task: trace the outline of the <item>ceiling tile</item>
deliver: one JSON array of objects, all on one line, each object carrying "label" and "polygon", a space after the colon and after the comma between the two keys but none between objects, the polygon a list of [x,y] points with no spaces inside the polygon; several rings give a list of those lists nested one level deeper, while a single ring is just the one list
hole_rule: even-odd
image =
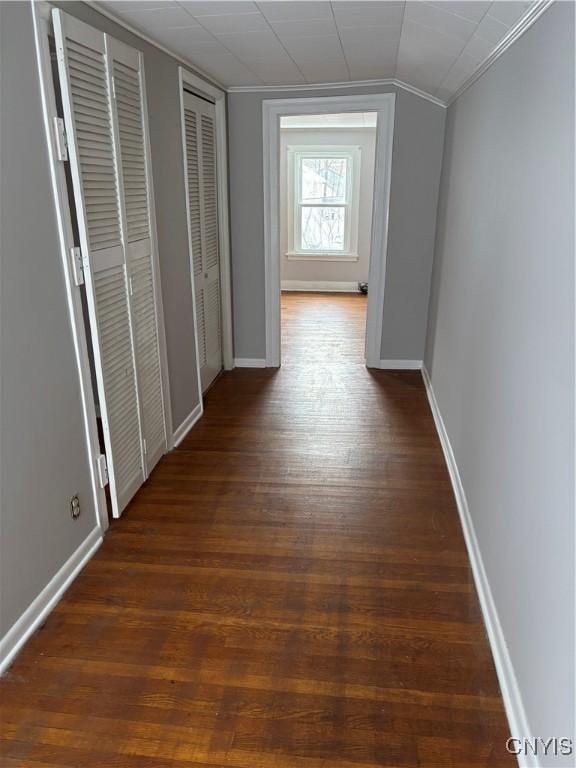
[{"label": "ceiling tile", "polygon": [[199,26],[197,22],[179,6],[166,6],[159,9],[154,9],[134,11],[124,11],[122,16],[146,30],[151,30],[164,27],[188,27]]},{"label": "ceiling tile", "polygon": [[396,74],[403,80],[409,80],[412,75],[423,70],[428,70],[431,74],[434,80],[442,80],[458,57],[440,50],[423,57],[417,49],[410,50],[402,47],[398,54]]},{"label": "ceiling tile", "polygon": [[408,82],[413,86],[423,91],[430,93],[434,93],[443,81],[444,77],[444,73],[438,73],[432,68],[428,67],[421,70],[413,72],[407,81],[405,78],[399,77],[404,82]]},{"label": "ceiling tile", "polygon": [[454,93],[473,73],[477,66],[477,61],[466,54],[462,54],[450,69],[442,82],[440,87]]},{"label": "ceiling tile", "polygon": [[464,53],[476,60],[479,63],[489,56],[494,49],[494,44],[487,41],[475,35],[474,35],[467,44],[464,49]]},{"label": "ceiling tile", "polygon": [[[343,61],[332,62],[329,57],[323,57],[314,62],[308,62],[302,63],[298,61],[299,68],[303,73],[308,83],[312,84],[317,83],[335,83],[346,82],[350,79],[347,64]],[[358,76],[356,79],[365,79]]]},{"label": "ceiling tile", "polygon": [[179,49],[183,46],[192,51],[192,46],[202,45],[210,48],[213,50],[219,50],[223,53],[227,52],[225,48],[207,31],[200,26],[195,27],[181,28],[167,28],[155,30],[156,32],[155,36],[159,41],[168,46],[172,45]]},{"label": "ceiling tile", "polygon": [[364,2],[360,0],[336,0],[331,4],[338,28],[352,27],[397,26],[401,26],[404,12],[404,2]]},{"label": "ceiling tile", "polygon": [[374,27],[372,28],[344,28],[340,30],[340,34],[351,79],[355,80],[376,79],[388,78],[394,76],[400,31],[400,27]]},{"label": "ceiling tile", "polygon": [[390,79],[394,77],[395,73],[395,60],[384,59],[380,61],[369,60],[363,61],[354,59],[348,62],[351,80],[358,81],[373,80]]},{"label": "ceiling tile", "polygon": [[340,37],[346,55],[376,55],[384,54],[388,55],[391,53],[396,54],[398,43],[400,38],[401,28],[397,27],[382,28],[374,27],[368,27],[364,28],[344,28],[340,30]]},{"label": "ceiling tile", "polygon": [[507,34],[509,27],[501,22],[493,18],[489,15],[486,15],[477,26],[474,34],[482,39],[495,45]]},{"label": "ceiling tile", "polygon": [[498,0],[498,2],[493,2],[488,12],[489,16],[507,25],[511,26],[515,24],[532,4],[531,2],[522,2],[518,0],[511,1],[509,0]]},{"label": "ceiling tile", "polygon": [[312,36],[320,36],[337,35],[336,25],[332,19],[320,19],[320,20],[271,22],[272,27],[280,39],[288,38]]},{"label": "ceiling tile", "polygon": [[361,113],[350,113],[286,116],[281,117],[280,122],[281,130],[292,129],[323,128],[376,128],[377,124],[377,112],[369,112]]},{"label": "ceiling tile", "polygon": [[430,2],[435,6],[466,19],[479,22],[487,12],[492,3],[488,0],[442,0]]},{"label": "ceiling tile", "polygon": [[239,58],[245,61],[272,61],[280,55],[287,56],[286,52],[272,30],[266,30],[249,32],[242,34],[219,34],[218,38],[228,50]]},{"label": "ceiling tile", "polygon": [[222,54],[209,52],[204,50],[191,47],[188,56],[199,67],[208,74],[215,78],[219,82],[226,86],[239,86],[246,85],[263,84],[263,81],[259,78],[255,72],[245,65],[232,55],[226,52]]},{"label": "ceiling tile", "polygon": [[349,80],[349,74],[338,36],[332,36],[289,38],[283,39],[283,44],[309,82],[337,82]]},{"label": "ceiling tile", "polygon": [[476,23],[467,19],[457,16],[429,3],[410,1],[406,3],[405,20],[412,21],[441,33],[467,41],[475,31]]},{"label": "ceiling tile", "polygon": [[423,57],[419,51],[400,48],[395,74],[401,80],[423,89],[432,91],[439,86],[458,57],[445,51],[440,50]]},{"label": "ceiling tile", "polygon": [[270,28],[264,17],[259,13],[247,13],[245,14],[234,14],[207,16],[197,17],[199,22],[207,29],[215,34],[240,33],[264,30],[269,30]]},{"label": "ceiling tile", "polygon": [[316,58],[323,55],[331,55],[335,53],[343,57],[339,36],[335,35],[325,35],[327,36],[297,37],[291,37],[283,39],[283,45],[289,53],[295,59],[301,57],[310,59],[311,57]]},{"label": "ceiling tile", "polygon": [[447,53],[455,56],[459,54],[464,47],[466,42],[461,39],[444,34],[407,20],[403,23],[400,45],[400,51],[405,47],[416,49],[421,52],[422,56],[426,57],[429,52],[434,52],[441,50]]},{"label": "ceiling tile", "polygon": [[194,0],[179,0],[179,4],[194,16],[238,14],[254,12],[258,11],[256,4],[252,2],[244,2],[243,0],[233,1],[216,0],[202,2]]},{"label": "ceiling tile", "polygon": [[141,2],[138,0],[110,0],[101,4],[107,8],[116,13],[133,12],[139,10],[160,9],[169,5],[176,7],[176,2],[166,2],[163,0],[146,0]]},{"label": "ceiling tile", "polygon": [[306,84],[306,79],[287,55],[286,59],[282,60],[250,62],[250,69],[256,73],[261,78],[263,82],[270,85],[299,84]]},{"label": "ceiling tile", "polygon": [[259,2],[258,7],[264,15],[269,21],[292,21],[316,19],[333,19],[330,3],[325,0],[318,2],[313,0],[285,2],[281,0],[270,2]]}]

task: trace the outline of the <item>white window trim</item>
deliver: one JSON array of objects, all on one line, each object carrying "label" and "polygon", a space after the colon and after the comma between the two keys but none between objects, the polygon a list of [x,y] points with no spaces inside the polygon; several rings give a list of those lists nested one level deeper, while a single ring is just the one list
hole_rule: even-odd
[{"label": "white window trim", "polygon": [[[288,260],[306,261],[313,260],[342,262],[358,260],[358,230],[361,163],[361,148],[357,145],[288,145],[286,160],[288,249],[285,256]],[[299,186],[299,160],[306,157],[346,157],[349,161],[346,202],[337,206],[346,208],[345,235],[345,246],[343,250],[306,250],[298,246],[301,242],[301,222],[297,212],[301,204],[297,201]],[[331,203],[323,207],[333,207]]]}]

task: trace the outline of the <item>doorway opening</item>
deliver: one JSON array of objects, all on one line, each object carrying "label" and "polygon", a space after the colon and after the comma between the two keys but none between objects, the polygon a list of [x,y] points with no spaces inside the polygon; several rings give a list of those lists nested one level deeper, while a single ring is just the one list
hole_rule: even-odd
[{"label": "doorway opening", "polygon": [[[368,283],[363,359],[368,367],[379,367],[382,331],[395,95],[390,93],[359,96],[313,97],[263,101],[263,144],[266,304],[266,367],[279,367],[281,360],[282,333],[281,313],[282,295],[289,301],[288,291],[301,290],[311,293],[323,291],[359,293],[359,283]],[[354,271],[354,265],[363,261],[359,249],[364,249],[367,280]],[[371,135],[372,150],[358,139],[362,130]],[[363,162],[371,172],[363,182],[361,171]]]},{"label": "doorway opening", "polygon": [[282,315],[282,348],[285,360],[306,357],[306,346],[316,358],[325,350],[364,362],[366,316],[371,242],[377,114],[372,111],[280,116],[280,172],[279,176],[281,311],[288,314],[287,322]]}]

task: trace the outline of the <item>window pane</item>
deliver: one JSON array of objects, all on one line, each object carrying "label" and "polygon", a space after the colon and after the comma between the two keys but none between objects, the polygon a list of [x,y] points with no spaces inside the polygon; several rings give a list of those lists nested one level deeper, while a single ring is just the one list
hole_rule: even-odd
[{"label": "window pane", "polygon": [[346,203],[348,160],[344,157],[305,157],[301,159],[301,175],[300,203]]},{"label": "window pane", "polygon": [[345,216],[345,207],[310,207],[302,206],[301,211],[301,246],[303,250],[332,251],[344,251]]}]

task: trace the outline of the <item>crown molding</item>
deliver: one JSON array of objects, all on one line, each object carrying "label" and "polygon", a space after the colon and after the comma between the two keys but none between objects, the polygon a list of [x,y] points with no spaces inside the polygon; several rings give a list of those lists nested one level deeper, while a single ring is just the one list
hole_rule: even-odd
[{"label": "crown molding", "polygon": [[261,93],[307,91],[322,91],[327,90],[385,86],[398,88],[416,95],[437,105],[444,108],[447,106],[445,102],[438,98],[404,82],[395,78],[389,78],[385,79],[379,79],[359,81],[347,81],[317,84],[273,85],[243,86],[233,86],[226,89],[228,93]]},{"label": "crown molding", "polygon": [[452,104],[478,79],[490,68],[492,64],[516,42],[554,2],[554,0],[537,0],[509,31],[487,58],[483,60],[472,74],[460,87],[448,101],[447,106]]}]

